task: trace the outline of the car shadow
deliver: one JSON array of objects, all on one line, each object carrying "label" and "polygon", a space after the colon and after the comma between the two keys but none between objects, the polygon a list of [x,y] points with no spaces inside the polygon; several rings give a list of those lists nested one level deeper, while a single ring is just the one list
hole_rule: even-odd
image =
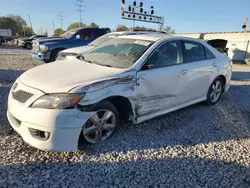
[{"label": "car shadow", "polygon": [[166,157],[162,158],[158,157],[144,158],[143,156],[139,157],[135,160],[123,160],[117,156],[110,156],[114,160],[108,162],[83,160],[82,162],[48,162],[44,163],[40,161],[33,162],[26,164],[0,165],[0,187],[18,187],[22,186],[37,187],[42,187],[46,184],[46,187],[113,187],[186,187],[250,187],[250,169],[245,166],[237,164],[236,162],[215,160],[206,158],[174,157]]}]

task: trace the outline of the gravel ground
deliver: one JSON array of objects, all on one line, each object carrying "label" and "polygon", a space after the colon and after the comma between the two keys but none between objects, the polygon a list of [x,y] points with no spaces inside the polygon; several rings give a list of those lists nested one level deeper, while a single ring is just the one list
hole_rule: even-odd
[{"label": "gravel ground", "polygon": [[0,187],[179,187],[228,187],[250,187],[250,104],[249,100],[250,92],[250,68],[244,67],[235,67],[232,84],[228,93],[224,95],[219,103],[214,106],[209,106],[198,104],[143,123],[138,125],[124,124],[111,139],[100,145],[85,145],[82,151],[57,153],[40,151],[27,145],[18,134],[13,131],[6,119],[6,109],[8,92],[13,81],[24,71],[35,66],[39,65],[31,60],[30,51],[14,49],[0,49],[0,167]]}]

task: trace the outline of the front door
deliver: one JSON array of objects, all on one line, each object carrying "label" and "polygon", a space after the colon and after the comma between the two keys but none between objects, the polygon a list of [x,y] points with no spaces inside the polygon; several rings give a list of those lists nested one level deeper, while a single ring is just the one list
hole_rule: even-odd
[{"label": "front door", "polygon": [[182,85],[186,83],[185,72],[185,64],[183,64],[183,59],[180,42],[176,41],[171,41],[163,44],[158,47],[149,58],[142,68],[137,74],[137,91],[138,115],[140,116],[148,114],[167,109],[174,106],[179,104],[180,97],[179,94],[182,93]]}]

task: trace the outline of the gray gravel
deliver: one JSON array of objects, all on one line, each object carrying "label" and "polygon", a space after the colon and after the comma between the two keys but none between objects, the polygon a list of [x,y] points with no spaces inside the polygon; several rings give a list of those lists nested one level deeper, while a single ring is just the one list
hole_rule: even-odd
[{"label": "gray gravel", "polygon": [[214,106],[207,106],[203,104],[198,104],[138,125],[124,124],[113,137],[101,145],[85,145],[81,151],[56,153],[40,151],[27,145],[18,134],[13,131],[7,121],[5,117],[8,92],[13,81],[24,71],[35,66],[39,65],[31,60],[30,52],[26,50],[10,49],[0,49],[0,152],[0,187],[179,187],[238,187],[250,187],[250,90],[250,68],[242,67],[236,67],[230,91],[224,95],[220,102]]}]

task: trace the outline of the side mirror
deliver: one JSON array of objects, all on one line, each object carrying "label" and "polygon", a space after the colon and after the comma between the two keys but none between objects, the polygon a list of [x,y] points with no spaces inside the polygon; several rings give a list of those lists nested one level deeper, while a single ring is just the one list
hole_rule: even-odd
[{"label": "side mirror", "polygon": [[143,65],[142,70],[147,70],[152,68],[153,66],[153,64],[147,64],[147,63]]},{"label": "side mirror", "polygon": [[76,38],[78,41],[80,39],[80,35],[76,35],[75,39]]}]

